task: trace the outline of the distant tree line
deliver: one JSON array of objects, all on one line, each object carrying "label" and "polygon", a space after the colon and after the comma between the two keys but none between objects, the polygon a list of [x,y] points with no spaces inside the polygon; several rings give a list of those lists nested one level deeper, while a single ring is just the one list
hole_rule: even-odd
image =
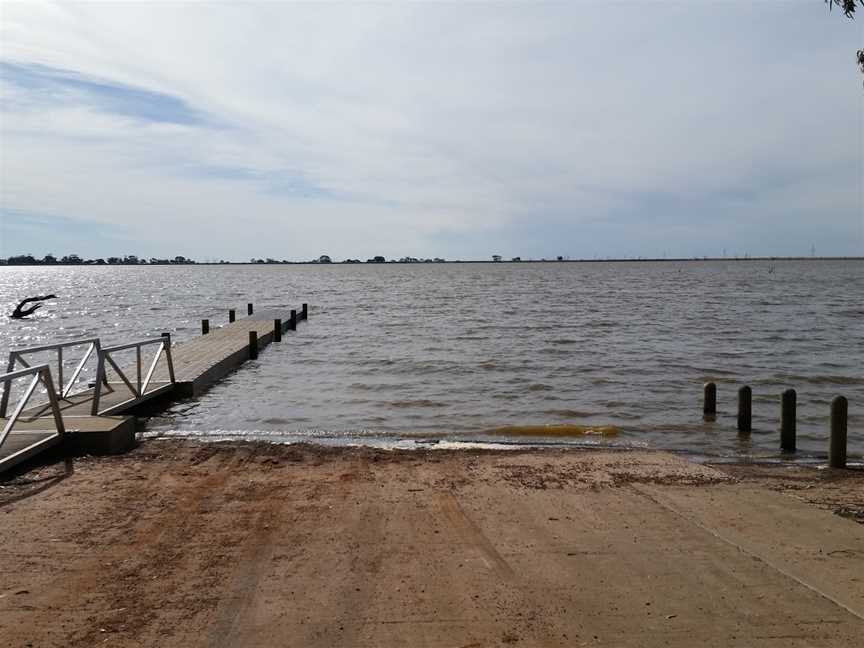
[{"label": "distant tree line", "polygon": [[[83,258],[75,253],[59,257],[49,254],[39,258],[31,254],[24,255],[14,255],[7,258],[0,258],[0,265],[13,266],[77,265],[180,265],[199,264],[196,260],[183,256],[176,256],[172,258],[140,258],[135,255],[126,255],[122,257],[92,258]],[[320,264],[341,263],[333,260],[329,255],[322,255],[312,260],[299,262],[269,258],[253,258],[247,263],[258,264],[281,264],[304,263]],[[446,260],[440,257],[426,258],[403,257],[399,259],[388,260],[383,256],[378,255],[368,259],[364,263],[440,263]],[[346,264],[363,263],[357,258],[348,258],[341,262]],[[230,264],[235,262],[221,260],[206,263]]]},{"label": "distant tree line", "polygon": [[[430,258],[418,258],[406,256],[397,260],[393,259],[388,261],[385,257],[380,255],[367,259],[365,263],[440,263],[445,262],[445,259],[440,257]],[[311,263],[324,264],[334,263],[329,255],[322,255],[316,259],[312,259]],[[347,258],[342,263],[350,264],[358,264],[363,262],[359,259],[353,258]]]},{"label": "distant tree line", "polygon": [[36,257],[30,254],[24,255],[15,255],[4,259],[0,257],[0,265],[133,265],[162,265],[193,264],[198,263],[192,259],[183,256],[161,259],[153,257],[148,259],[140,258],[135,255],[126,255],[122,257],[92,258],[85,259],[76,254],[70,254],[58,258],[51,253],[41,258]]}]

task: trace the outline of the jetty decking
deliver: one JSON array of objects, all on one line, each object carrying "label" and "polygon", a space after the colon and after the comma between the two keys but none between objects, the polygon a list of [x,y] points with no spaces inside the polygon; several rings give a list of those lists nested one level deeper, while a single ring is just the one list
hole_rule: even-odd
[{"label": "jetty decking", "polygon": [[[253,315],[218,328],[210,329],[209,333],[198,336],[172,349],[176,384],[174,391],[182,397],[196,396],[248,359],[250,355],[249,332],[255,332],[260,349],[272,342],[275,334],[275,320],[281,320],[282,333],[288,331],[291,324],[290,313],[275,311],[267,311]],[[162,363],[157,369],[154,379],[165,381],[168,377],[166,364]],[[297,321],[305,320],[304,311],[297,311]]]},{"label": "jetty decking", "polygon": [[[210,386],[251,358],[257,357],[258,351],[308,318],[308,306],[304,304],[300,310],[260,312],[211,330],[208,323],[203,334],[183,343],[172,345],[169,337],[101,349],[97,340],[85,340],[79,345],[90,344],[96,349],[99,362],[96,382],[82,391],[63,395],[62,370],[58,386],[48,389],[49,401],[0,417],[0,473],[49,448],[63,443],[70,452],[115,453],[124,451],[134,444],[137,421],[133,414],[146,402],[152,401],[151,408],[163,406],[179,398],[198,396]],[[76,343],[11,351],[9,366],[11,372],[17,359],[26,369],[17,373],[43,373],[45,387],[52,380],[49,367],[31,367],[23,358],[25,353],[49,350],[59,346],[58,357],[62,363],[62,350]],[[136,351],[136,365],[120,367],[109,353]],[[142,346],[160,344],[148,369],[143,366]],[[10,388],[12,372],[0,377],[5,390]],[[80,364],[85,363],[90,355],[89,350]],[[77,369],[66,390],[78,374]],[[56,423],[59,415],[63,425]]]}]

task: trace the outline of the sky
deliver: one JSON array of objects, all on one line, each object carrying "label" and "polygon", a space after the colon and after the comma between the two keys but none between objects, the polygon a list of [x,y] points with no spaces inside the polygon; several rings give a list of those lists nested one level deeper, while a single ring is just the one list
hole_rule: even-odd
[{"label": "sky", "polygon": [[492,255],[569,258],[788,255],[864,255],[864,78],[855,66],[855,51],[864,45],[864,15],[851,22],[819,0],[410,4],[310,3],[56,3],[0,1],[0,254],[187,256],[200,260],[263,257],[304,261],[326,253],[335,259],[403,256],[484,259]]}]

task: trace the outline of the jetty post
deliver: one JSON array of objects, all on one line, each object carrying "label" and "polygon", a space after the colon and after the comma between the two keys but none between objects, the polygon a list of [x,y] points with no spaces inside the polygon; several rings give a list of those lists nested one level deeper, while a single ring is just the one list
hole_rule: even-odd
[{"label": "jetty post", "polygon": [[282,320],[277,318],[278,319],[274,319],[274,342],[281,342],[282,336]]},{"label": "jetty post", "polygon": [[253,360],[258,358],[258,340],[257,331],[253,330],[249,332],[249,359]]},{"label": "jetty post", "polygon": [[716,384],[712,382],[704,383],[703,394],[703,411],[705,418],[714,418],[716,415],[717,409],[716,411],[717,404],[716,395],[717,393]]},{"label": "jetty post", "polygon": [[202,335],[207,335],[209,332],[209,319],[202,319],[201,322]]},{"label": "jetty post", "polygon": [[796,421],[797,411],[797,395],[795,389],[788,389],[781,393],[781,451],[793,453],[796,452],[796,447],[797,425]]},{"label": "jetty post", "polygon": [[288,324],[289,330],[295,331],[297,322],[297,312],[294,308],[290,312],[289,326]]},{"label": "jetty post", "polygon": [[236,310],[234,309],[229,309],[228,314],[229,323],[232,323],[236,321]]},{"label": "jetty post", "polygon": [[738,389],[738,408],[737,425],[739,433],[750,433],[752,429],[752,391],[750,387],[746,385]]},{"label": "jetty post", "polygon": [[848,402],[846,398],[842,396],[837,396],[832,400],[831,407],[831,428],[829,450],[829,466],[833,468],[845,468],[847,457],[847,434],[848,412]]},{"label": "jetty post", "polygon": [[253,313],[253,303],[247,303],[247,315],[252,315]]},{"label": "jetty post", "polygon": [[307,320],[308,318],[308,304],[303,302],[300,316],[302,320]]}]

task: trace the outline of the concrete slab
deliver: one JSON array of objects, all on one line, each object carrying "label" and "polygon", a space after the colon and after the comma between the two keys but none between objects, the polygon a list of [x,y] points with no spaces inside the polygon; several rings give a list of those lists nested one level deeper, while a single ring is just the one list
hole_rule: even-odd
[{"label": "concrete slab", "polygon": [[[0,531],[0,596],[0,634],[10,645],[89,646],[104,642],[122,646],[202,647],[279,646],[306,648],[598,647],[846,648],[860,645],[864,630],[860,604],[864,526],[797,501],[794,497],[735,483],[728,475],[657,452],[389,452],[364,449],[150,441],[118,461],[89,463],[48,491],[8,507]],[[55,540],[48,551],[39,541],[47,536]]]}]

